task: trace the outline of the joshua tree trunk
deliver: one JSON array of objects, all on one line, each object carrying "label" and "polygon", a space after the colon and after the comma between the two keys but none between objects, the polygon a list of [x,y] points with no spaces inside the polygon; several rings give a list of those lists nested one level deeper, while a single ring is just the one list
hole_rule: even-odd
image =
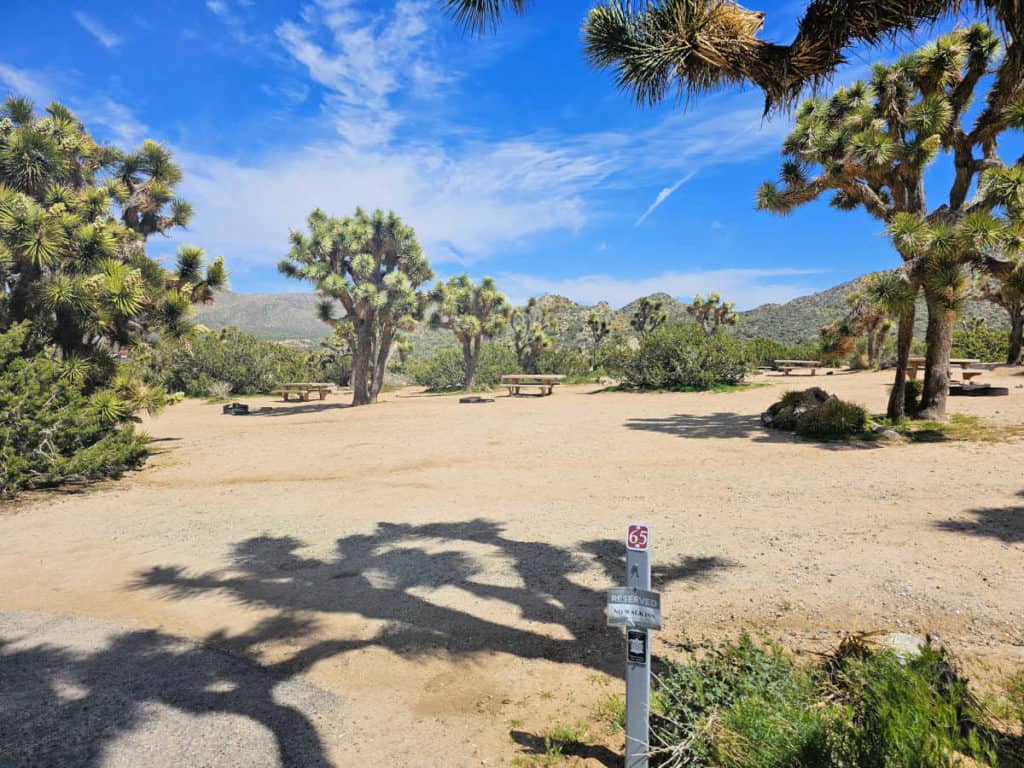
[{"label": "joshua tree trunk", "polygon": [[1011,327],[1009,341],[1009,348],[1007,361],[1008,365],[1021,365],[1022,347],[1024,344],[1024,310],[1019,310],[1011,315]]},{"label": "joshua tree trunk", "polygon": [[362,323],[356,334],[356,344],[353,353],[353,367],[351,377],[353,392],[352,406],[369,404],[373,402],[371,395],[371,386],[372,329],[368,323]]},{"label": "joshua tree trunk", "polygon": [[900,315],[898,327],[897,348],[897,358],[894,384],[892,388],[887,409],[887,416],[894,423],[902,421],[906,416],[905,400],[906,378],[913,337],[915,314],[915,308],[912,304],[909,309]]},{"label": "joshua tree trunk", "polygon": [[387,324],[381,331],[375,353],[371,358],[373,368],[369,391],[370,403],[376,403],[382,387],[394,334],[394,328]]},{"label": "joshua tree trunk", "polygon": [[463,347],[465,368],[465,381],[464,390],[468,393],[472,392],[475,386],[477,370],[481,353],[481,346],[480,339],[478,336],[472,343],[468,340],[463,343]]},{"label": "joshua tree trunk", "polygon": [[926,291],[925,296],[929,313],[926,340],[926,368],[920,407],[918,415],[921,418],[940,421],[946,419],[946,405],[949,389],[949,373],[954,315],[941,305],[940,297]]}]

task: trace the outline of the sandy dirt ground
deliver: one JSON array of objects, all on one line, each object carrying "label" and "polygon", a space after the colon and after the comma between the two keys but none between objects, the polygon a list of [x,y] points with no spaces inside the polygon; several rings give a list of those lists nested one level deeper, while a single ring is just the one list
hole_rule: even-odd
[{"label": "sandy dirt ground", "polygon": [[[46,661],[20,683],[23,698],[32,685],[68,706],[104,683],[98,670],[120,669],[123,691],[103,728],[82,729],[82,765],[114,765],[117,746],[153,721],[176,731],[215,716],[249,719],[275,760],[292,765],[470,766],[506,764],[534,748],[552,722],[576,723],[621,686],[622,639],[604,624],[605,589],[623,581],[623,539],[626,520],[648,520],[654,531],[655,588],[662,591],[666,628],[655,637],[654,652],[667,654],[680,639],[731,636],[744,629],[764,630],[800,649],[829,645],[841,631],[889,629],[936,634],[984,677],[1024,664],[1024,443],[818,444],[762,430],[757,416],[785,390],[812,382],[876,411],[884,410],[889,373],[758,378],[765,386],[729,393],[632,394],[595,391],[596,386],[565,386],[548,398],[505,398],[478,406],[404,389],[372,408],[347,409],[340,398],[286,405],[265,397],[244,400],[273,410],[247,417],[222,416],[218,405],[189,401],[144,424],[160,451],[142,471],[79,494],[42,494],[0,510],[0,672],[15,656]],[[1009,424],[1024,423],[1024,376],[1004,370],[985,379],[1011,388],[1009,398],[951,398],[951,409]],[[588,765],[614,764],[615,737],[596,738]],[[203,765],[233,765],[230,739]],[[35,730],[60,730],[74,711],[55,722],[39,719]],[[189,721],[160,720],[155,710],[188,713]],[[299,682],[319,695],[288,693]],[[254,683],[239,665],[260,670]]]}]

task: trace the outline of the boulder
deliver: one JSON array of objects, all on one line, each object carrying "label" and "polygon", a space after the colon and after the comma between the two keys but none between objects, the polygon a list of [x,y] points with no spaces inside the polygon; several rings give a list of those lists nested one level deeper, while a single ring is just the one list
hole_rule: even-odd
[{"label": "boulder", "polygon": [[787,393],[780,401],[775,403],[761,415],[761,421],[763,425],[770,428],[788,430],[792,431],[796,429],[797,421],[801,415],[822,405],[832,397],[820,387],[812,387],[802,391]]}]

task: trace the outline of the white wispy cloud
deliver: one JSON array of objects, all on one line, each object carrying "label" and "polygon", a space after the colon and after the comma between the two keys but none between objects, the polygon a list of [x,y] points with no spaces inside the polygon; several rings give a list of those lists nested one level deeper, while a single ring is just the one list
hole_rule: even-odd
[{"label": "white wispy cloud", "polygon": [[120,36],[111,31],[93,16],[82,11],[77,11],[72,14],[78,24],[91,34],[101,45],[108,49],[114,48],[121,44],[123,40]]},{"label": "white wispy cloud", "polygon": [[620,307],[642,296],[663,292],[677,298],[688,299],[697,293],[706,294],[717,291],[729,297],[739,309],[748,309],[768,302],[784,302],[807,293],[808,288],[793,279],[819,274],[819,271],[791,268],[768,269],[724,269],[681,271],[668,271],[643,277],[620,277],[598,274],[555,279],[515,273],[504,273],[496,276],[496,281],[514,304],[522,304],[531,296],[558,294],[584,304],[594,304],[606,300],[614,307]]},{"label": "white wispy cloud", "polygon": [[[434,4],[421,0],[397,0],[390,16],[364,14],[343,0],[318,0],[316,4],[304,7],[301,22],[285,21],[276,28],[277,36],[288,53],[307,69],[310,77],[330,92],[323,103],[339,134],[355,146],[383,145],[391,138],[393,130],[402,121],[402,114],[392,103],[392,98],[401,92],[422,96],[431,93],[451,78],[437,62],[430,21],[438,18]],[[322,44],[318,41],[325,31],[330,44]]]},{"label": "white wispy cloud", "polygon": [[85,97],[75,95],[69,82],[61,80],[53,82],[47,77],[37,72],[10,66],[0,62],[0,84],[12,95],[26,96],[41,106],[60,97],[93,132],[98,125],[104,127],[108,134],[103,140],[112,140],[122,146],[128,147],[138,143],[146,136],[147,128],[131,108],[106,95],[91,92]]},{"label": "white wispy cloud", "polygon": [[637,220],[634,225],[636,227],[640,226],[651,214],[681,186],[695,176],[696,172],[691,172],[678,180],[670,187],[663,188],[656,197],[654,201]]},{"label": "white wispy cloud", "polygon": [[38,103],[46,103],[52,100],[52,88],[41,76],[29,71],[0,63],[0,82],[4,85],[6,92],[10,95],[27,97]]}]

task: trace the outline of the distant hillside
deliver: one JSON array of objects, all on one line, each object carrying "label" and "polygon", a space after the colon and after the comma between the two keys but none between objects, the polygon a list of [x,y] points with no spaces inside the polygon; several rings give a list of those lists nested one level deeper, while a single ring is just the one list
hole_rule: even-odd
[{"label": "distant hillside", "polygon": [[218,329],[231,326],[264,339],[307,345],[318,342],[327,335],[327,326],[316,317],[317,297],[310,293],[293,293],[275,294],[255,293],[249,294],[228,292],[217,294],[214,304],[197,307],[196,317],[197,321],[211,328]]},{"label": "distant hillside", "polygon": [[[198,321],[214,329],[233,326],[262,338],[305,346],[314,346],[327,335],[328,329],[316,316],[317,298],[310,293],[262,294],[223,293],[218,295],[214,304],[197,309]],[[736,332],[745,337],[766,336],[785,343],[797,343],[817,340],[821,327],[846,313],[846,296],[862,286],[867,275],[820,292],[797,298],[784,304],[766,304],[741,313]],[[555,335],[562,343],[584,344],[589,334],[585,321],[593,310],[599,309],[611,314],[614,328],[626,331],[639,299],[618,310],[613,310],[604,302],[594,306],[581,305],[563,296],[547,295],[540,298],[540,305],[546,310]],[[422,327],[412,334],[417,355],[455,342],[448,332]],[[971,301],[967,309],[967,316],[983,316],[994,326],[1006,324],[1005,316],[1000,309],[986,302]],[[651,296],[660,299],[672,320],[685,320],[687,316],[685,304],[663,293]],[[918,306],[917,335],[924,336],[925,310],[922,301]]]}]

